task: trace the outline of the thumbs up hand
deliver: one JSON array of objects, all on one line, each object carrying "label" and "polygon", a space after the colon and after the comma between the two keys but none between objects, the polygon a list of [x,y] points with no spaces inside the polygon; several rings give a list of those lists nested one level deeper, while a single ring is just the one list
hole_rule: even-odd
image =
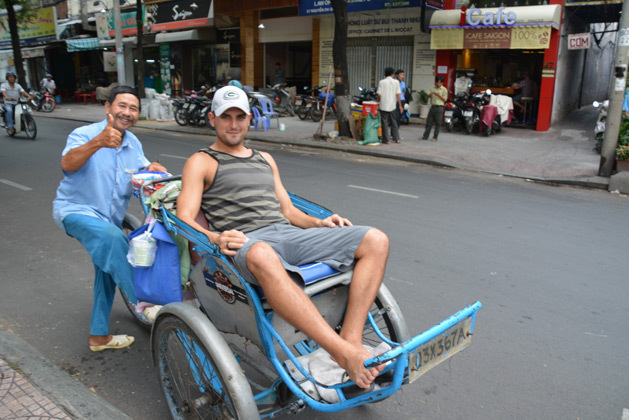
[{"label": "thumbs up hand", "polygon": [[110,114],[107,114],[107,118],[108,122],[105,128],[99,136],[102,143],[102,147],[113,148],[117,148],[121,146],[122,140],[122,134],[119,130],[114,127],[114,116]]}]

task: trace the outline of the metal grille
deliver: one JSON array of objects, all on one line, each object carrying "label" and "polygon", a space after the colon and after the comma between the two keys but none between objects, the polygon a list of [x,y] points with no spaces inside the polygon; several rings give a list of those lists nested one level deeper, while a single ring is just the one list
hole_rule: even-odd
[{"label": "metal grille", "polygon": [[351,94],[359,95],[358,87],[361,86],[366,88],[376,86],[379,80],[384,77],[384,69],[389,66],[395,69],[403,69],[405,73],[405,78],[407,82],[412,79],[413,41],[413,37],[384,37],[380,38],[350,38],[348,42],[347,55]]}]

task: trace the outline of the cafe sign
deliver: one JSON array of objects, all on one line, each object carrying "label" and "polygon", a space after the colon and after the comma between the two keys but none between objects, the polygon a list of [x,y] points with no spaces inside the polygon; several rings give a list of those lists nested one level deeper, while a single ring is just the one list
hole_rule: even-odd
[{"label": "cafe sign", "polygon": [[460,28],[436,31],[432,31],[431,42],[431,49],[544,49],[549,47],[551,30],[550,27],[514,27],[510,28],[482,28],[476,29]]}]

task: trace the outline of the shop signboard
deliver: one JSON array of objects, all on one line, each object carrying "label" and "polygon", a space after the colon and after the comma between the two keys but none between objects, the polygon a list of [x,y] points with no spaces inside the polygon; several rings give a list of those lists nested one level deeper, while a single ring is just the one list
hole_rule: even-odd
[{"label": "shop signboard", "polygon": [[[114,11],[108,11],[104,13],[100,12],[95,14],[97,33],[97,38],[111,38],[115,37]],[[121,34],[124,36],[128,36],[137,34],[136,8],[121,11]],[[143,14],[145,11],[144,6],[143,8]]]},{"label": "shop signboard", "polygon": [[590,33],[584,33],[580,34],[572,34],[568,35],[568,49],[570,50],[585,49],[589,49],[591,44],[591,37]]},{"label": "shop signboard", "polygon": [[211,13],[211,1],[185,0],[177,0],[173,1],[168,1],[146,5],[145,20],[145,27],[148,32],[158,32],[166,30],[183,29],[206,26],[210,23]]},{"label": "shop signboard", "polygon": [[624,0],[565,0],[565,6],[581,6],[585,5],[606,6],[612,4],[622,4]]},{"label": "shop signboard", "polygon": [[348,19],[348,28],[347,33],[349,37],[374,36],[400,36],[419,35],[419,31],[421,20],[420,15],[398,14],[384,14],[376,16],[364,15],[357,15]]},{"label": "shop signboard", "polygon": [[[421,0],[371,0],[353,1],[349,0],[347,6],[347,12],[361,12],[373,10],[387,10],[412,7],[421,7]],[[299,16],[306,16],[322,14],[332,14],[333,10],[331,0],[300,0],[299,5]],[[426,0],[426,5],[432,8],[443,9],[443,0]]]},{"label": "shop signboard", "polygon": [[[24,29],[19,29],[18,33],[20,40],[20,45],[29,45],[38,43],[51,41],[57,39],[56,30],[56,9],[52,7],[42,9],[38,10],[31,14],[28,20],[28,23]],[[8,23],[8,17],[5,15],[0,16],[0,46],[11,46],[11,36]]]},{"label": "shop signboard", "polygon": [[239,43],[240,41],[240,28],[233,28],[231,29],[221,29],[217,30],[217,43],[230,43],[234,42]]},{"label": "shop signboard", "polygon": [[551,28],[547,26],[536,27],[530,26],[521,26],[508,28],[481,28],[477,29],[465,28],[433,29],[431,36],[431,49],[545,49],[549,47],[550,41]]}]

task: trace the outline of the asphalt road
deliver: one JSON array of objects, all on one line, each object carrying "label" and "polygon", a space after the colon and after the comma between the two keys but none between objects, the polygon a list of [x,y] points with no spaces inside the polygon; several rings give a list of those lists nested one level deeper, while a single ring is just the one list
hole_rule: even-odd
[{"label": "asphalt road", "polygon": [[[629,339],[626,326],[629,290],[626,267],[628,198],[605,192],[537,184],[521,180],[322,151],[254,145],[272,152],[279,165],[285,187],[349,217],[355,224],[376,225],[391,237],[391,252],[385,281],[401,305],[412,332],[419,333],[468,304],[480,299],[484,306],[478,317],[472,346],[384,402],[336,414],[301,413],[303,419],[563,419],[620,419],[629,402],[627,378]],[[51,217],[52,201],[61,175],[59,160],[67,133],[79,123],[39,118],[37,141],[0,136],[0,210],[4,216],[0,258],[0,328],[13,330],[56,364],[135,419],[168,419],[155,368],[151,366],[148,334],[136,326],[119,299],[115,302],[111,325],[112,332],[136,335],[136,344],[120,352],[91,353],[87,346],[92,294],[93,269],[89,257],[80,245],[57,228]],[[136,130],[150,160],[158,159],[174,173],[180,172],[186,157],[208,143],[209,138],[146,130]]]}]

